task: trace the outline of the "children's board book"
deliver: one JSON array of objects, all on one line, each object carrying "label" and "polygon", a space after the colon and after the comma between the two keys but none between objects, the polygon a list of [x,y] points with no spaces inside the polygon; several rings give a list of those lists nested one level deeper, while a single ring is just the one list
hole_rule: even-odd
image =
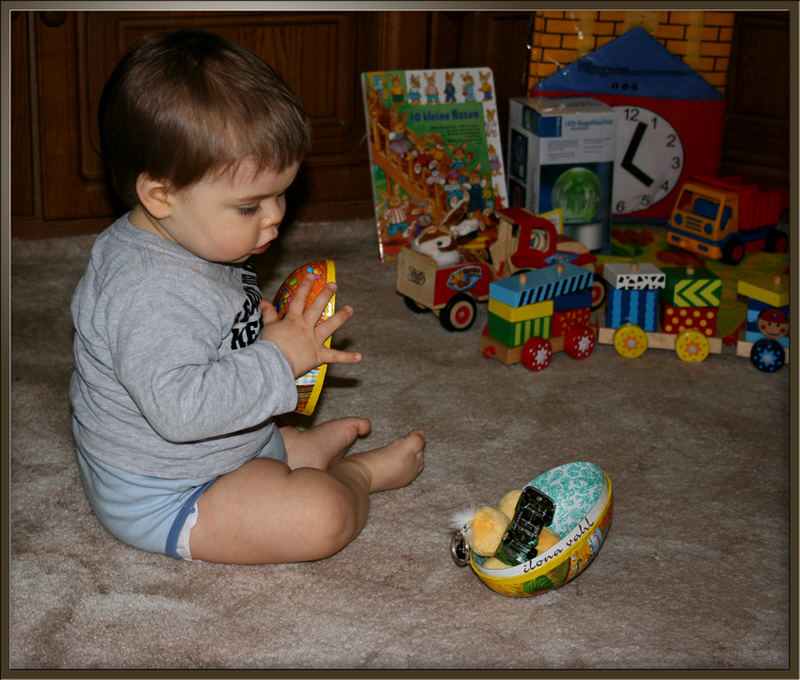
[{"label": "children's board book", "polygon": [[486,230],[496,227],[495,209],[507,207],[507,191],[493,75],[491,68],[480,68],[365,72],[361,75],[380,259],[385,262],[395,261],[398,252],[426,228],[443,224],[458,210],[466,219],[478,220]]}]

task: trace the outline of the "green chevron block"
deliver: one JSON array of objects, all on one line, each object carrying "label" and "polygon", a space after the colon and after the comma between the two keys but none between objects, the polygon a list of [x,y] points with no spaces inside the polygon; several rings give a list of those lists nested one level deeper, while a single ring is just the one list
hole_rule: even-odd
[{"label": "green chevron block", "polygon": [[722,293],[722,279],[707,268],[681,267],[661,268],[666,275],[666,284],[661,296],[666,303],[676,307],[719,307]]}]

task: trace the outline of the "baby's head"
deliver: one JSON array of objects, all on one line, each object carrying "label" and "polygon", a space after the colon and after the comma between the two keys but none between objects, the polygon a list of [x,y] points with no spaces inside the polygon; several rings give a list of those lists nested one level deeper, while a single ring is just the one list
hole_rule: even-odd
[{"label": "baby's head", "polygon": [[275,71],[252,52],[221,36],[205,32],[184,30],[160,36],[135,47],[122,58],[106,84],[100,101],[99,116],[102,150],[111,183],[122,200],[130,207],[137,203],[136,182],[141,173],[165,181],[174,190],[181,190],[214,173],[219,175],[235,171],[244,159],[254,162],[257,170],[269,169],[280,172],[303,159],[311,144],[311,132],[309,119],[297,97]]}]

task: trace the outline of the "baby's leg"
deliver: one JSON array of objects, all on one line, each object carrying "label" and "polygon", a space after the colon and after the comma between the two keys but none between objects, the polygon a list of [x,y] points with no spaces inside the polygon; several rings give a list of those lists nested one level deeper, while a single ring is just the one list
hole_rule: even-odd
[{"label": "baby's leg", "polygon": [[333,460],[342,457],[358,437],[368,434],[372,425],[367,419],[352,417],[329,421],[303,431],[291,426],[282,426],[280,430],[286,448],[289,466],[293,469],[301,467],[310,467],[326,470]]},{"label": "baby's leg", "polygon": [[264,458],[255,459],[221,477],[205,491],[198,501],[198,520],[191,533],[190,547],[193,558],[214,562],[251,563],[295,562],[320,559],[334,554],[353,540],[366,524],[370,492],[403,486],[413,481],[423,467],[424,433],[416,431],[382,448],[334,460],[327,471],[309,467],[294,469],[276,460]]},{"label": "baby's leg", "polygon": [[352,454],[342,459],[334,461],[329,469],[332,474],[339,474],[351,465],[358,467],[368,476],[370,493],[406,486],[419,475],[424,465],[425,432],[415,430],[405,437],[398,439],[379,449]]}]

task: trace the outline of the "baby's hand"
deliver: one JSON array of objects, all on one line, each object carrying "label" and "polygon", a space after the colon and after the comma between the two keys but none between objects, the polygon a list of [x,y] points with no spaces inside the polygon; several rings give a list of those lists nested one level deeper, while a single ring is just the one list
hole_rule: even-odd
[{"label": "baby's hand", "polygon": [[277,312],[269,302],[263,301],[260,307],[264,326],[261,337],[272,341],[280,348],[289,362],[295,377],[300,377],[312,369],[327,363],[353,363],[361,360],[361,353],[330,349],[324,345],[325,341],[354,314],[353,308],[348,305],[337,311],[331,317],[319,323],[324,311],[337,289],[336,284],[330,281],[306,309],[306,301],[314,282],[314,277],[307,276],[301,282],[283,317],[279,319]]}]

